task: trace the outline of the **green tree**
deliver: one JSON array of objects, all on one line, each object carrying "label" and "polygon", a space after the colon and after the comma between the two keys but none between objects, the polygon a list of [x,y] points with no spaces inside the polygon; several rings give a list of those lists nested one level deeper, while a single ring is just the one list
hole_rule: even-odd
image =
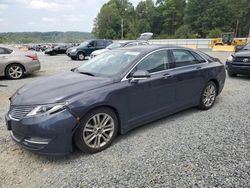
[{"label": "green tree", "polygon": [[103,5],[95,20],[94,25],[93,31],[92,31],[96,37],[101,38],[121,39],[121,29],[122,19],[123,21],[124,34],[125,38],[130,38],[134,35],[136,34],[135,25],[135,11],[133,5],[127,0],[110,0],[109,2]]},{"label": "green tree", "polygon": [[163,19],[162,34],[166,34],[172,36],[174,36],[175,33],[178,28],[182,25],[183,25],[184,9],[185,11],[186,1],[184,0],[159,0],[161,1],[157,1],[158,9],[161,14],[159,15],[163,17]]},{"label": "green tree", "polygon": [[175,34],[175,38],[179,38],[183,39],[188,38],[193,38],[193,35],[189,26],[187,25],[183,25],[181,26],[176,30]]},{"label": "green tree", "polygon": [[185,21],[191,28],[193,32],[202,37],[206,37],[210,31],[217,28],[221,30],[229,31],[231,29],[229,20],[231,16],[229,8],[225,3],[224,0],[189,0],[187,6],[185,17]]},{"label": "green tree", "polygon": [[152,32],[153,23],[154,15],[155,15],[155,11],[154,2],[151,0],[147,0],[145,1],[141,1],[137,6],[135,11],[136,13],[137,23],[137,31],[138,35],[139,33],[148,32]]}]

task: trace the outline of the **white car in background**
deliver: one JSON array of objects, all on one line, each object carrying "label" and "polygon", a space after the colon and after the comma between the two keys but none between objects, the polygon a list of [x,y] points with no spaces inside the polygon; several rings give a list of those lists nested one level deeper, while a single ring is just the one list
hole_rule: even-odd
[{"label": "white car in background", "polygon": [[145,45],[149,45],[148,39],[149,40],[153,35],[153,33],[146,32],[148,33],[142,33],[140,37],[136,40],[129,41],[125,41],[115,42],[111,44],[105,48],[104,49],[96,50],[95,51],[91,53],[90,58],[94,58],[94,57],[103,53],[109,50],[118,48],[132,46]]}]

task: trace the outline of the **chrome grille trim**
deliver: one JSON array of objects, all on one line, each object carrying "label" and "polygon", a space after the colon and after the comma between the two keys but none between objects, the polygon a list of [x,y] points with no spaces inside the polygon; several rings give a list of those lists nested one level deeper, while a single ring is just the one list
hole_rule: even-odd
[{"label": "chrome grille trim", "polygon": [[23,118],[36,107],[34,106],[12,106],[10,107],[9,116],[10,118],[17,121]]}]

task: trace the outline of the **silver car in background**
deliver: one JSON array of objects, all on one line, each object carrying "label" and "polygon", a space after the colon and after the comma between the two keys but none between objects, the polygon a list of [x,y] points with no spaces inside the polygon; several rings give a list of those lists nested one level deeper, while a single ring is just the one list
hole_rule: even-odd
[{"label": "silver car in background", "polygon": [[25,74],[32,73],[32,72],[40,70],[40,63],[39,61],[36,53],[26,52],[20,50],[16,48],[13,48],[8,46],[0,45],[0,76],[5,76],[9,78],[10,79],[18,79],[22,78]]}]

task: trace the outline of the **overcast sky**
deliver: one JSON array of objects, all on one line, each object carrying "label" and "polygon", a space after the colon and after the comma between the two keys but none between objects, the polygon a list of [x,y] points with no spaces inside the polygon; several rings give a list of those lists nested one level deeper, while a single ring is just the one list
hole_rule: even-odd
[{"label": "overcast sky", "polygon": [[[105,3],[109,0],[0,0],[0,32],[12,32],[35,31],[42,31],[40,32],[49,31],[84,31],[89,32],[92,30],[94,17],[96,17],[101,7]],[[140,0],[129,0],[136,6]]]}]

